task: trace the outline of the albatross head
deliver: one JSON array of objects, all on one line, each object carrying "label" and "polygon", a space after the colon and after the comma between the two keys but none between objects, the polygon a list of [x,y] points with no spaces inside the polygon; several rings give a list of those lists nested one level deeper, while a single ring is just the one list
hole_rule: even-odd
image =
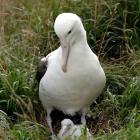
[{"label": "albatross head", "polygon": [[63,72],[67,72],[67,67],[68,59],[71,47],[77,42],[81,40],[84,40],[86,37],[86,32],[80,19],[76,14],[70,13],[63,13],[59,15],[58,16],[55,21],[54,26],[55,33],[56,33],[60,40],[61,45],[62,49],[62,64],[61,69],[62,67]]},{"label": "albatross head", "polygon": [[60,129],[61,133],[62,137],[63,136],[68,132],[69,132],[69,131],[74,125],[74,123],[69,119],[64,119],[61,123],[61,131]]}]

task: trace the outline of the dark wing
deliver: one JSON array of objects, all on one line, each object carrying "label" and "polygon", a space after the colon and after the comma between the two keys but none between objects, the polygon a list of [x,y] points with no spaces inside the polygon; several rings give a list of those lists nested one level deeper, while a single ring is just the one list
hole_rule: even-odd
[{"label": "dark wing", "polygon": [[36,78],[36,79],[38,82],[39,84],[40,82],[40,81],[44,75],[47,70],[47,66],[48,62],[47,59],[44,61],[40,61],[37,67]]}]

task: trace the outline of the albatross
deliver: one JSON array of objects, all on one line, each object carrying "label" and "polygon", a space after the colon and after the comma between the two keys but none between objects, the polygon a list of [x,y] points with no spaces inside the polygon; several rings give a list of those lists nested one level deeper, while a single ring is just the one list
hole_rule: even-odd
[{"label": "albatross", "polygon": [[55,21],[54,26],[54,30],[60,41],[60,46],[41,60],[41,64],[43,73],[39,74],[38,70],[38,75],[40,76],[39,85],[39,96],[42,103],[47,112],[47,122],[50,129],[53,134],[52,124],[51,113],[54,109],[58,109],[64,113],[72,116],[79,112],[81,113],[81,122],[86,125],[86,121],[85,117],[90,106],[96,99],[102,91],[105,85],[106,81],[106,77],[104,71],[101,66],[97,56],[93,52],[90,48],[87,42],[86,32],[82,23],[80,17],[75,14],[71,13],[63,13],[58,15]]}]

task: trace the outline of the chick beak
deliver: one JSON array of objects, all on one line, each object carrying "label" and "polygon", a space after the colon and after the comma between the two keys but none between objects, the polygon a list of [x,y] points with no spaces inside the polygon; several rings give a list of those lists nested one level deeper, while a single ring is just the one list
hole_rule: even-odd
[{"label": "chick beak", "polygon": [[68,130],[67,126],[63,126],[62,129],[62,135],[63,137]]}]

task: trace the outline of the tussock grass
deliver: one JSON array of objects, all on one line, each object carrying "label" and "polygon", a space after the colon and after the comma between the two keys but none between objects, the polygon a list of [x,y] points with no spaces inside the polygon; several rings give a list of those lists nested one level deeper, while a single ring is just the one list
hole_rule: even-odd
[{"label": "tussock grass", "polygon": [[10,126],[11,127],[1,132],[3,133],[1,139],[7,139],[6,136],[12,139],[44,139],[50,136],[46,127],[41,125],[45,114],[40,102],[39,103],[37,84],[34,80],[35,76],[36,65],[41,57],[54,50],[59,44],[58,39],[54,33],[53,24],[56,17],[59,13],[66,12],[72,12],[78,14],[81,18],[85,27],[89,44],[91,48],[99,57],[107,77],[107,83],[103,93],[97,100],[97,104],[93,104],[91,107],[91,112],[98,120],[96,124],[90,124],[91,130],[94,135],[94,139],[100,140],[101,139],[139,139],[140,129],[139,130],[140,116],[139,112],[140,104],[140,46],[140,30],[139,26],[140,22],[139,20],[140,16],[140,4],[139,0],[132,1],[120,0],[86,0],[78,1],[66,0],[68,1],[60,0],[53,0],[49,1],[43,0],[19,0],[1,0],[0,5],[0,84],[0,109],[7,113]]}]

